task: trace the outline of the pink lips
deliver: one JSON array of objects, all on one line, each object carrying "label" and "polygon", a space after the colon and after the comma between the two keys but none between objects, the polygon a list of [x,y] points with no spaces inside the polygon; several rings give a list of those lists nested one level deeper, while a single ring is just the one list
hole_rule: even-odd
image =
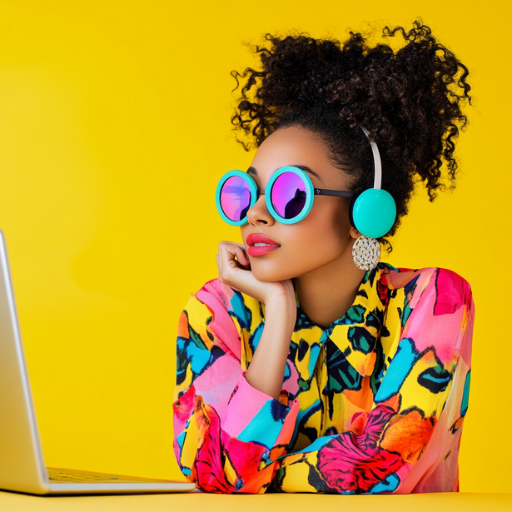
[{"label": "pink lips", "polygon": [[[250,256],[262,256],[277,249],[281,246],[272,240],[263,234],[256,233],[251,233],[247,238],[247,243],[249,246],[248,252]],[[266,244],[264,245],[254,245],[256,244]]]}]

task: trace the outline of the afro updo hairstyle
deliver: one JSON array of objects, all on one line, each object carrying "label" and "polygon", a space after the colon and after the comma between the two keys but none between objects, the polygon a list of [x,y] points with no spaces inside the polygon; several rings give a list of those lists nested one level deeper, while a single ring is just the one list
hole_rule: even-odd
[{"label": "afro updo hairstyle", "polygon": [[[357,193],[374,186],[374,166],[371,146],[361,127],[367,128],[371,137],[378,145],[382,160],[383,172],[382,188],[390,192],[396,202],[397,212],[396,222],[385,236],[393,236],[400,224],[400,219],[408,213],[408,204],[416,182],[421,180],[425,184],[431,203],[445,186],[441,181],[441,166],[446,162],[451,191],[455,188],[457,163],[454,157],[454,140],[468,123],[461,110],[461,103],[467,100],[471,104],[470,87],[467,82],[468,70],[453,53],[435,39],[430,30],[419,18],[408,33],[401,27],[383,29],[383,37],[403,36],[405,43],[396,53],[387,45],[379,44],[370,49],[361,33],[352,33],[342,46],[338,40],[310,38],[308,34],[290,35],[282,38],[266,33],[264,46],[254,48],[261,61],[261,70],[246,68],[244,73],[230,72],[237,82],[234,92],[241,85],[241,94],[231,120],[235,131],[244,136],[236,139],[248,150],[259,145],[278,128],[300,126],[320,136],[327,145],[332,163],[350,177],[350,190]],[[391,244],[384,236],[378,241],[388,246],[388,254],[393,250]]]}]

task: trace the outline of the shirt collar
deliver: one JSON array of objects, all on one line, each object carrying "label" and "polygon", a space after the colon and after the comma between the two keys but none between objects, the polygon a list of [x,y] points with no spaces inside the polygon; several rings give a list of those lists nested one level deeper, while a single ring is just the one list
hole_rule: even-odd
[{"label": "shirt collar", "polygon": [[[342,317],[334,321],[323,330],[322,343],[330,339],[344,355],[351,366],[364,377],[372,374],[376,363],[376,351],[377,341],[380,336],[389,299],[389,290],[385,276],[389,269],[395,268],[380,261],[375,268],[366,272],[361,282],[352,305]],[[296,294],[298,313],[305,319],[309,320],[301,308]]]}]

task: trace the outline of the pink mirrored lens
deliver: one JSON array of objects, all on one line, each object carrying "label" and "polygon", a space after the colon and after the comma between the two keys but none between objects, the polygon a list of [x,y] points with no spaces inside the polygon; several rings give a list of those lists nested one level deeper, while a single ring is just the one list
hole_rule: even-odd
[{"label": "pink mirrored lens", "polygon": [[291,219],[299,215],[302,211],[306,202],[306,185],[300,176],[292,172],[283,172],[275,181],[272,187],[271,196],[272,205],[278,214],[285,219]]},{"label": "pink mirrored lens", "polygon": [[251,198],[251,191],[247,182],[242,178],[238,176],[232,176],[226,180],[222,188],[220,196],[220,201],[223,212],[228,218],[234,221],[240,221],[245,217],[250,206]]}]

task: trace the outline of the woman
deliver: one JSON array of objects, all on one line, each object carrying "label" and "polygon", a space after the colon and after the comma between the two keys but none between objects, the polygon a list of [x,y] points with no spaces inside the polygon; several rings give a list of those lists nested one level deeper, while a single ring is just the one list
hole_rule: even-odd
[{"label": "woman", "polygon": [[[474,309],[470,285],[453,271],[434,267],[413,270],[379,262],[380,243],[391,245],[384,237],[394,235],[404,215],[416,181],[424,182],[432,201],[441,185],[441,165],[446,162],[452,186],[455,179],[454,139],[467,122],[459,105],[470,98],[466,67],[431,35],[430,29],[417,21],[411,31],[384,28],[384,36],[402,35],[406,43],[395,53],[386,44],[368,48],[362,35],[352,33],[345,44],[302,36],[278,38],[267,34],[268,47],[257,48],[263,69],[232,74],[246,80],[232,123],[252,140],[258,149],[247,173],[235,172],[223,176],[217,191],[218,209],[225,220],[241,227],[243,244],[220,242],[217,260],[220,275],[191,296],[180,319],[177,347],[177,382],[174,409],[175,453],[182,472],[203,490],[220,493],[261,493],[265,491],[351,493],[401,493],[458,490],[458,455],[463,419],[467,411]],[[382,184],[378,181],[382,161]]]}]

